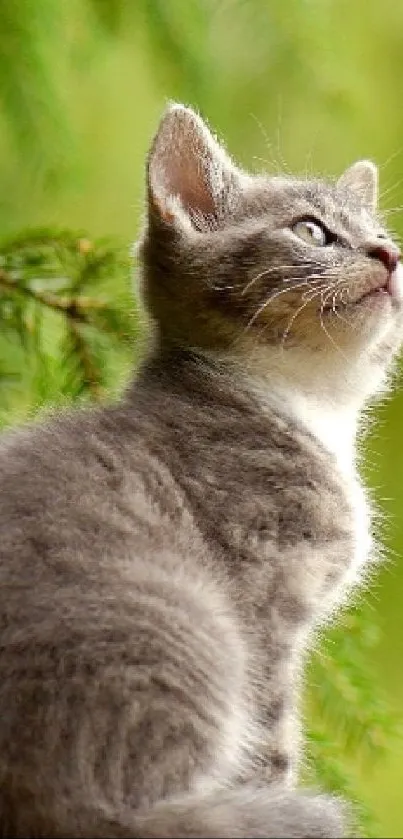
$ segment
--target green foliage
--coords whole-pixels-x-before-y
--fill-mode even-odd
[[[309,675],[309,691],[306,716],[308,721],[306,733],[307,745],[305,781],[319,785],[344,797],[356,805],[356,814],[365,835],[378,835],[379,828],[371,808],[362,800],[357,784],[356,776],[357,762],[366,765],[380,760],[402,734],[400,722],[392,710],[384,692],[378,682],[370,659],[379,640],[379,633],[372,611],[367,607],[345,613],[337,628],[327,633],[311,663]]]
[[[144,155],[158,115],[167,99],[176,98],[195,104],[227,138],[230,150],[248,165],[290,168],[335,173],[358,156],[371,156],[382,162],[381,182],[387,206],[402,203],[401,161],[402,113],[399,80],[403,66],[403,9],[395,1],[341,0],[142,0],[9,0],[0,5],[0,217],[3,242],[0,246],[0,422],[4,425],[18,422],[51,404],[115,397],[125,382],[140,331],[138,313],[132,303],[129,249],[141,213]],[[379,778],[399,741],[400,727],[380,682],[403,703],[401,683],[401,601],[399,577],[384,575],[382,590],[387,593],[377,612],[366,607],[346,614],[340,628],[327,633],[311,663],[305,713],[308,729],[308,750],[304,781],[344,793],[358,803],[367,832],[377,830],[371,811],[371,798],[377,795],[378,781],[371,783],[371,771]],[[393,550],[403,552],[402,492],[403,450],[400,443],[403,400],[400,396],[386,410],[384,442],[375,441],[386,467],[370,472],[381,499],[392,495],[397,502],[381,501],[395,516]],[[385,781],[377,805],[385,833],[402,830],[399,771]],[[377,625],[381,619],[389,633],[378,641]],[[71,233],[79,227],[89,233]]]
[[[33,166],[59,164],[61,147],[65,150],[66,135],[68,126],[64,117],[59,96],[50,67],[56,57],[54,47],[61,36],[60,6],[52,0],[8,0],[0,5],[0,102],[9,119],[13,134],[22,155],[27,155]],[[46,156],[44,154],[43,137],[47,138]]]
[[[91,4],[94,12],[98,19],[107,32],[114,35],[119,31],[121,24],[125,5],[124,0],[91,0]]]
[[[149,45],[156,61],[156,67],[160,66],[165,75],[168,71],[173,89],[186,87],[191,98],[202,98],[208,79],[208,72],[204,46],[208,31],[209,17],[208,13],[212,8],[212,0],[177,0],[173,3],[167,3],[163,0],[139,0],[129,8],[129,4],[123,0],[90,0],[93,10],[109,34],[118,34],[124,21],[131,19],[135,24],[142,19],[146,24]]]
[[[35,165],[61,165],[61,153],[67,154],[67,138],[71,143],[70,127],[63,111],[63,77],[53,72],[55,64],[66,53],[74,56],[74,35],[70,30],[71,23],[64,2],[56,3],[52,0],[9,0],[0,5],[0,102],[7,117],[21,154],[28,154],[30,162]],[[80,5],[72,1],[77,8],[78,25],[92,27],[91,11],[107,37],[116,36],[124,25],[137,26],[139,21],[145,21],[149,37],[149,44],[163,73],[169,73],[173,89],[180,87],[178,80],[187,79],[189,98],[201,98],[206,79],[206,69],[202,45],[207,29],[209,0],[193,0],[168,4],[163,0],[137,0],[132,4],[119,0],[88,0]],[[89,37],[85,50],[86,61],[95,61],[97,43]],[[56,52],[58,46],[62,48],[62,56]],[[42,142],[46,136],[46,147]]]
[[[27,410],[37,410],[47,403],[89,397],[98,401],[116,386],[116,358],[123,368],[124,357],[128,360],[131,343],[136,332],[136,322],[130,290],[129,258],[108,242],[95,242],[69,231],[58,232],[43,230],[30,231],[4,243],[0,250],[0,326],[4,350],[11,345],[14,350],[9,370],[6,365],[6,351],[2,372],[4,379],[3,393],[10,411],[10,388],[15,390],[15,383],[18,378],[30,386],[32,405]]]

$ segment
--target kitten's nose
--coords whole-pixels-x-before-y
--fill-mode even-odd
[[[368,255],[381,261],[390,274],[397,268],[397,266],[401,255],[399,249],[393,243],[385,243],[385,244],[373,246],[368,249]]]

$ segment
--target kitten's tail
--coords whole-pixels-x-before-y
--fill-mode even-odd
[[[235,789],[217,792],[202,796],[192,795],[159,803],[147,812],[136,811],[114,814],[104,808],[80,813],[75,810],[73,824],[66,825],[63,829],[48,835],[78,839],[161,839],[191,839],[223,837],[232,837],[236,839],[272,837],[278,839],[314,839],[322,837],[337,838],[345,836],[346,824],[344,806],[341,802],[328,796],[245,785]]]

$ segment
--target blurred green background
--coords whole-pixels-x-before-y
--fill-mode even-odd
[[[403,4],[392,0],[160,0],[3,0],[0,7],[0,216],[3,262],[9,268],[16,237],[33,226],[79,230],[80,258],[92,251],[95,239],[108,235],[125,256],[138,233],[143,211],[145,154],[165,102],[174,99],[196,106],[225,140],[230,153],[247,168],[337,174],[357,158],[368,157],[379,163],[383,210],[388,211],[389,225],[399,234],[403,229],[399,205],[403,204]],[[403,706],[403,448],[401,440],[403,409],[403,378],[398,376],[396,394],[380,409],[366,445],[364,469],[384,517],[383,532],[387,561],[364,598],[365,623],[357,622],[356,635],[371,627],[371,655],[374,672],[367,691],[384,692],[396,723],[386,748],[373,737],[370,755],[361,759],[359,743],[349,750],[363,800],[375,810],[378,836],[403,836],[403,750],[399,729]],[[0,337],[0,372],[5,372],[0,410],[3,424],[17,422],[42,406],[77,394],[67,387],[56,348],[58,331],[50,313],[41,324],[41,342],[28,349],[7,330]],[[122,345],[97,348],[107,372],[105,387],[118,392],[127,375],[132,350]],[[128,308],[130,280],[126,257],[101,278]],[[140,328],[135,315],[126,332],[136,339]],[[23,323],[27,334],[37,330],[31,314]],[[363,706],[362,727],[367,725]]]

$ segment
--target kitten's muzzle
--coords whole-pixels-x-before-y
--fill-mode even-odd
[[[394,301],[402,302],[403,296],[403,269],[400,262],[401,253],[398,247],[392,242],[385,242],[380,245],[379,243],[373,247],[368,249],[368,256],[381,262],[387,271],[387,277],[385,283],[377,286],[364,294],[361,299],[370,296],[382,294],[386,294]]]
[[[386,275],[385,279],[378,279],[368,288],[355,299],[350,302],[358,304],[369,298],[385,296],[390,298],[392,302],[398,303],[403,302],[403,268],[400,262],[401,253],[399,249],[393,242],[385,241],[379,244],[379,240],[373,245],[367,246],[366,253],[369,258],[376,260],[386,269]]]
[[[392,242],[388,242],[388,244],[379,246],[372,251],[369,255],[375,259],[379,259],[384,265],[389,275],[384,290],[394,301],[403,302],[403,268],[400,261],[401,254],[399,249]]]
[[[376,283],[372,288],[368,289],[353,302],[359,303],[367,298],[378,297],[382,295],[390,298],[393,303],[403,303],[403,267],[399,260],[400,255],[398,251],[398,255],[387,263],[384,263],[388,273],[385,281]]]
[[[400,260],[401,254],[399,249],[391,242],[386,242],[381,245],[377,244],[366,249],[366,255],[370,258],[378,261],[378,267],[371,280],[368,279],[367,287],[361,288],[356,295],[352,294],[352,288],[347,299],[335,300],[324,307],[324,311],[332,311],[336,308],[344,308],[361,304],[370,299],[389,299],[392,304],[403,305],[403,266]]]

